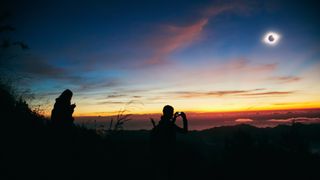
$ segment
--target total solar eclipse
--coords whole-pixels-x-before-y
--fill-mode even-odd
[[[263,41],[265,44],[273,46],[277,45],[281,37],[280,34],[279,34],[275,32],[267,32],[263,37]]]

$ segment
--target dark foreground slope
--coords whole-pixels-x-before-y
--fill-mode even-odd
[[[151,154],[149,148],[149,131],[116,131],[110,132],[104,137],[98,136],[94,131],[79,127],[64,129],[52,127],[47,119],[30,110],[27,104],[22,100],[18,100],[7,91],[1,88],[1,130],[1,179],[140,179],[155,179],[155,159]],[[281,178],[290,179],[320,179],[319,169],[320,165],[319,151],[320,147],[320,125],[316,124],[312,125],[294,124],[290,126],[280,126],[273,128],[258,128],[246,125],[214,128],[202,131],[194,131],[178,137],[177,150],[172,152],[175,156],[175,179],[277,179]]]

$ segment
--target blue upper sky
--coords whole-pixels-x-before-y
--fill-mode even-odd
[[[309,103],[319,105],[320,98],[316,91],[320,87],[313,84],[320,79],[318,71],[320,60],[320,24],[316,1],[193,1],[162,1],[121,1],[14,1],[5,2],[1,8],[2,12],[9,11],[12,15],[7,21],[18,30],[6,36],[25,41],[31,49],[24,51],[16,49],[4,52],[7,58],[13,53],[19,55],[4,66],[15,74],[20,74],[27,79],[25,85],[38,95],[51,98],[56,96],[65,88],[71,88],[76,94],[75,100],[82,105],[79,114],[112,112],[134,100],[144,105],[140,112],[152,112],[165,103],[171,103],[179,107],[195,111],[210,110],[245,110],[251,103],[258,108],[270,108],[276,103],[280,104],[279,95],[286,96],[281,99],[290,105]],[[273,30],[281,36],[278,44],[272,47],[262,42],[263,34]],[[261,100],[253,101],[258,95]]]

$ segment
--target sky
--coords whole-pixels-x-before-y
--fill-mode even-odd
[[[154,0],[148,1],[139,0],[131,1],[14,1],[4,2],[0,10],[12,13],[6,22],[15,27],[16,31],[3,35],[14,39],[21,40],[28,44],[29,50],[14,48],[2,51],[2,71],[20,79],[19,86],[29,89],[35,96],[32,104],[41,104],[48,116],[56,98],[67,88],[73,91],[74,95],[72,101],[77,105],[74,116],[100,116],[116,114],[121,108],[135,114],[160,113],[164,105],[171,104],[177,111],[196,112],[218,112],[316,108],[320,107],[320,26],[317,2],[308,1],[208,1],[203,0],[191,1]],[[275,32],[281,37],[274,46],[262,41],[267,32]]]

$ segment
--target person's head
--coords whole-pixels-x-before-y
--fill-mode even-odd
[[[67,89],[66,90],[62,92],[62,93],[59,97],[59,99],[66,101],[71,101],[72,96],[73,94],[71,90]]]
[[[172,106],[168,105],[166,105],[165,107],[164,105],[163,112],[163,117],[166,119],[171,119],[173,116],[174,112],[174,108]]]

